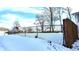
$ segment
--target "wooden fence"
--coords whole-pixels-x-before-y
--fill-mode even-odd
[[[64,19],[63,21],[63,25],[64,35],[64,45],[69,48],[72,48],[72,44],[78,39],[78,32],[77,25],[72,22],[72,21],[68,19]]]

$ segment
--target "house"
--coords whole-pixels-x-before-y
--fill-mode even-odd
[[[76,12],[72,14],[75,16],[75,20],[78,27],[78,38],[79,36],[79,12]]]

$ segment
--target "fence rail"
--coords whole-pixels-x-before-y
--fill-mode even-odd
[[[63,30],[63,25],[53,25],[53,29],[54,30],[50,31],[50,25],[44,25],[43,28],[40,26],[36,26],[26,27],[26,32],[31,33],[29,32],[33,33],[37,32],[37,31],[41,33],[41,32],[45,32],[43,33],[48,32],[62,32]]]

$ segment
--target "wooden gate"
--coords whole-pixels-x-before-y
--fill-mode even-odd
[[[63,37],[64,41],[64,45],[69,48],[72,48],[72,44],[78,39],[78,32],[77,25],[73,23],[70,19],[64,19],[63,21],[63,25],[64,35],[64,39]]]

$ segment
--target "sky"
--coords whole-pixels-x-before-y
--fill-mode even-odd
[[[57,0],[49,0],[51,1],[47,0],[38,0],[40,1],[36,0],[27,0],[29,1],[25,0],[0,0],[0,27],[5,27],[9,28],[9,29],[13,27],[13,24],[16,20],[19,21],[19,22],[23,28],[25,26],[26,27],[30,26],[34,26],[34,21],[35,23],[36,18],[35,18],[38,13],[39,15],[42,11],[42,8],[40,7],[47,7],[51,6],[58,7],[69,7],[67,6],[72,7],[73,11],[71,12],[75,12],[79,10],[79,8],[77,6],[79,5],[77,0],[72,0],[74,1],[68,0],[59,0],[61,1]]]
[[[36,15],[41,13],[42,12],[42,8],[38,7],[25,7],[27,8],[21,7],[14,8],[8,7],[10,8],[0,8],[0,26],[8,27],[9,28],[13,27],[13,25],[15,21],[18,21],[22,27],[26,26],[24,27],[30,26],[34,26],[34,23],[36,19]]]

